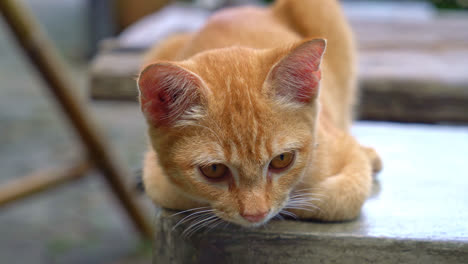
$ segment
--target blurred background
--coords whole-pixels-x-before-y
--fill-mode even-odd
[[[23,0],[24,4],[30,9],[54,44],[66,66],[65,71],[77,85],[76,99],[84,105],[120,160],[133,171],[139,170],[146,145],[145,124],[137,106],[134,79],[142,54],[147,47],[173,32],[196,29],[212,11],[225,6],[249,3],[262,5],[271,1],[224,0],[171,1],[161,0]],[[365,120],[438,124],[466,126],[468,119],[468,0],[397,1],[347,1],[342,2],[356,34],[360,52],[360,76],[363,93],[358,117]],[[76,182],[0,207],[0,263],[150,263],[151,246],[141,242],[101,177],[87,177]],[[73,161],[85,152],[56,103],[44,87],[43,83],[14,40],[4,21],[0,20],[0,185],[21,177],[36,169]],[[145,197],[135,194],[151,220],[155,211]],[[129,187],[134,185],[133,176],[125,180]]]

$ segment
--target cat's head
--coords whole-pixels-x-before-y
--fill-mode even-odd
[[[220,218],[245,226],[254,226],[265,222],[277,214],[287,204],[291,190],[301,179],[313,154],[318,103],[319,82],[321,77],[320,63],[327,43],[321,39],[304,41],[288,47],[265,50],[242,48],[219,49],[201,53],[188,60],[179,62],[160,62],[147,66],[142,72],[138,80],[141,108],[148,122],[151,145],[157,153],[159,163],[171,182],[192,198],[203,203],[209,204]]]

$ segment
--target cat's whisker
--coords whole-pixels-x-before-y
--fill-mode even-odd
[[[319,200],[324,197],[316,197],[308,195],[303,195],[305,196],[300,196],[290,197],[289,199],[292,201],[296,200],[307,199]]]
[[[316,193],[309,192],[306,192],[302,193],[291,193],[290,197],[300,196],[309,195],[315,195]]]
[[[318,211],[322,211],[317,208],[312,209],[300,207],[288,207],[287,209],[302,210],[302,211],[315,212],[318,210]]]
[[[197,221],[193,224],[192,224],[183,231],[182,234],[185,237],[189,237],[198,230],[207,225],[208,225],[213,222],[217,221],[217,217],[218,218],[216,215],[212,215],[210,216],[205,218],[201,220]]]
[[[205,222],[209,220],[214,218],[214,216],[212,215],[208,216],[206,216],[202,218],[198,218],[195,220],[186,228],[184,230],[182,233],[183,236],[185,237],[189,236],[188,235],[191,231],[193,229]]]
[[[186,222],[192,218],[197,218],[197,220],[199,216],[202,216],[206,214],[208,215],[212,215],[210,214],[216,209],[208,209],[210,210],[197,211],[186,216],[177,222],[175,226],[171,229],[174,230],[181,224],[185,222]],[[203,215],[200,215],[201,214]]]
[[[193,218],[194,219],[190,219],[191,223],[196,222],[200,220],[205,219],[208,217],[210,217],[214,214],[210,213],[205,213]]]
[[[290,202],[286,205],[310,205],[317,206],[313,203],[312,202],[312,201],[297,201],[293,202]]]
[[[181,211],[173,214],[169,217],[171,217],[181,214],[192,211],[197,210],[209,208],[211,207],[205,206],[205,207],[201,207],[193,208],[186,210]]]
[[[323,188],[317,187],[311,187],[307,188],[299,189],[294,189],[293,188],[292,193],[307,192],[314,192],[319,191]]]
[[[287,206],[283,208],[286,209],[293,209],[309,211],[314,212],[316,210],[322,211],[319,207],[312,205],[294,205],[292,206]]]
[[[284,216],[283,218],[280,214],[282,213],[280,212],[274,216],[273,219],[277,218],[278,219],[282,221],[284,220]]]
[[[309,194],[321,196],[326,196],[323,194],[318,192],[323,191],[323,189],[322,188],[314,187],[313,188],[309,188],[297,190],[292,190],[290,194],[292,195]]]
[[[294,194],[290,195],[290,198],[301,197],[309,196],[320,197],[326,197],[326,195],[317,193],[292,193]]]
[[[200,215],[209,214],[215,210],[213,209],[209,209],[207,210],[197,211],[190,214],[181,219],[178,223],[180,222],[183,223],[190,219],[190,218],[199,217]]]
[[[312,204],[309,204],[304,203],[300,204],[291,204],[287,206],[306,207],[317,208],[317,206]]]
[[[294,191],[290,192],[290,195],[300,195],[304,194],[319,195],[324,195],[319,193],[320,190],[316,190],[314,189],[315,190],[310,190],[298,191]]]
[[[294,200],[307,199],[319,199],[327,197],[325,196],[306,195],[299,195],[297,196],[293,196],[289,197],[290,200]]]
[[[293,200],[308,199],[319,199],[326,198],[326,196],[322,195],[313,195],[307,194],[309,195],[299,195],[291,196],[290,195],[289,200]]]
[[[321,188],[317,187],[310,187],[308,188],[299,189],[295,189],[291,192],[299,192],[306,191],[317,190]]]
[[[301,198],[299,199],[290,199],[288,202],[288,204],[295,203],[309,202],[310,203],[316,202],[320,202],[323,200],[319,198]]]
[[[288,204],[297,204],[295,205],[300,204],[315,204],[312,202],[321,202],[321,200],[319,199],[314,199],[312,200],[308,200],[292,201],[288,202]]]
[[[212,211],[194,219],[193,221],[194,223],[189,226],[190,227],[186,228],[182,234],[186,237],[190,236],[198,230],[203,227],[211,224],[219,220],[220,219],[216,214],[216,212],[220,212],[218,210],[214,209]]]
[[[220,217],[219,218],[219,213],[223,213],[219,211],[215,211],[218,213],[217,216],[217,221],[216,221],[212,223],[210,223],[211,227],[207,230],[210,231],[214,228],[220,224],[225,223],[229,224],[230,223],[226,221]]]
[[[298,207],[307,208],[317,209],[320,208],[314,205],[308,204],[298,204],[296,205],[289,205],[286,207],[285,207],[286,209],[294,207]]]
[[[297,215],[296,215],[293,213],[285,210],[281,210],[279,213],[279,214],[283,214],[294,218],[297,219]]]
[[[220,224],[224,222],[224,220],[220,218],[218,218],[217,221],[216,221],[212,223],[209,224],[211,225],[207,231],[208,232],[210,231]]]
[[[317,205],[313,203],[313,201],[317,201],[321,202],[321,200],[316,198],[303,198],[299,199],[293,199],[288,202],[284,209],[296,207],[307,208],[311,208],[319,210],[321,210]]]

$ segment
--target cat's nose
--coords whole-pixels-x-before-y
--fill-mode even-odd
[[[241,216],[250,222],[256,223],[254,222],[259,222],[265,218],[268,214],[268,211],[263,212],[254,214],[246,214],[242,213]]]

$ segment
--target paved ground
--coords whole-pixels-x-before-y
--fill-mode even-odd
[[[114,201],[103,181],[98,177],[93,176],[67,186],[56,189],[1,209],[0,214],[0,254],[2,263],[128,263],[148,263],[150,258],[148,245],[141,244]],[[71,161],[79,155],[81,148],[53,101],[49,97],[33,69],[26,63],[12,41],[4,24],[0,22],[0,169],[0,184],[26,174],[34,169]],[[58,0],[29,0],[28,2],[54,39],[65,57],[73,80],[78,83],[79,89],[76,93],[80,100],[86,101],[86,64],[80,60],[86,52],[86,33],[83,1],[75,0],[64,1]],[[140,115],[136,104],[115,102],[101,103],[88,103],[89,111],[122,160],[132,169],[140,166],[141,154],[145,148],[144,123]],[[146,203],[150,216],[153,209]]]

